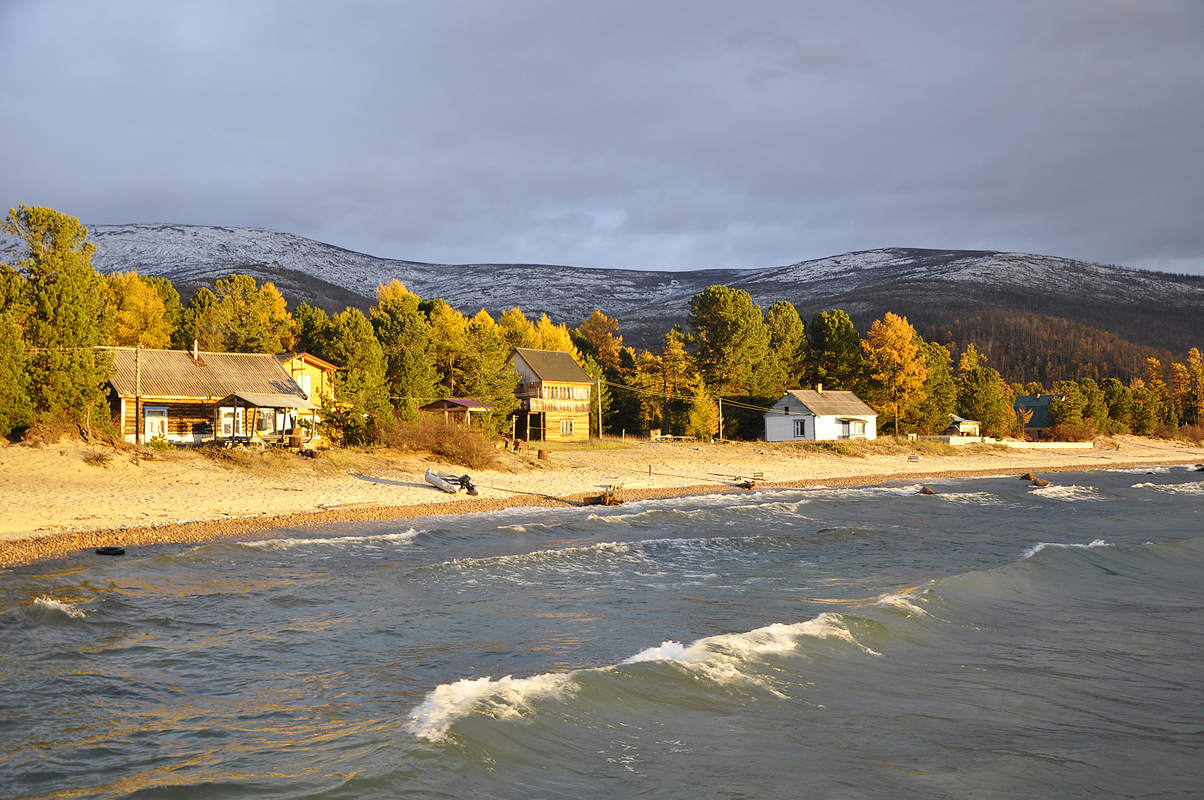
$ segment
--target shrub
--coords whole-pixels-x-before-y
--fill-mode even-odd
[[[1080,425],[1061,424],[1048,427],[1043,430],[1041,436],[1041,441],[1068,442],[1083,442],[1092,441],[1095,437],[1097,432],[1092,424]]]
[[[1185,425],[1180,428],[1179,435],[1180,438],[1197,446],[1204,446],[1204,426],[1194,425]]]
[[[494,444],[481,430],[424,416],[412,422],[400,422],[387,427],[377,427],[377,438],[380,443],[393,448],[415,452],[427,452],[438,455],[472,469],[492,468],[498,461],[498,452]]]
[[[175,451],[175,446],[168,441],[164,435],[160,434],[150,439],[147,443],[148,446],[153,449],[162,452]]]
[[[112,453],[106,450],[92,450],[83,458],[84,462],[90,466],[103,467],[107,468],[113,457]]]

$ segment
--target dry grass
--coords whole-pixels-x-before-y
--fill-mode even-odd
[[[872,440],[857,439],[799,443],[785,443],[787,447],[800,449],[806,452],[856,458],[865,458],[884,455],[904,455],[919,454],[931,456],[953,456],[962,452],[960,448],[938,441],[921,439],[911,440],[904,437],[882,437]]]
[[[108,450],[94,450],[89,450],[88,454],[83,457],[83,462],[91,466],[107,468],[113,459],[113,453]]]

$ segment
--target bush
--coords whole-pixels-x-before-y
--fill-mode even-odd
[[[1068,442],[1082,442],[1093,441],[1097,433],[1094,425],[1089,423],[1085,425],[1074,425],[1064,424],[1051,426],[1044,429],[1041,434],[1041,441]]]
[[[1183,425],[1179,431],[1179,438],[1184,440],[1197,446],[1204,446],[1204,428],[1199,425]]]
[[[148,446],[153,449],[162,452],[175,451],[175,446],[168,441],[165,436],[160,434],[150,439],[147,443]]]
[[[387,427],[381,426],[376,429],[378,443],[394,448],[414,452],[427,452],[441,456],[455,463],[474,469],[492,468],[498,461],[498,452],[492,440],[479,429],[453,423],[446,423],[441,419],[432,419],[425,415],[412,422],[399,422]]]
[[[90,466],[103,467],[107,468],[113,457],[112,453],[106,450],[92,450],[83,458],[84,462]]]

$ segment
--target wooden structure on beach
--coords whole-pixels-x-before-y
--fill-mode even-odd
[[[109,383],[109,404],[113,422],[121,437],[130,442],[143,443],[159,438],[173,444],[198,444],[208,441],[253,441],[287,444],[294,435],[312,441],[314,435],[298,424],[298,414],[315,413],[320,408],[309,400],[298,381],[289,374],[273,354],[218,353],[121,347],[112,349],[113,367]]]
[[[430,414],[442,413],[445,423],[452,421],[461,422],[466,426],[470,424],[472,414],[492,411],[494,406],[478,401],[467,398],[449,398],[445,397],[419,407],[418,412]]]
[[[515,392],[521,403],[515,414],[515,436],[528,441],[583,441],[589,439],[589,417],[593,380],[568,352],[516,348],[510,360],[521,378]]]

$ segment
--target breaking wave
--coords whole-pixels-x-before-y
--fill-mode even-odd
[[[1077,548],[1084,548],[1088,549],[1114,546],[1101,539],[1097,539],[1087,544],[1065,543],[1039,543],[1024,551],[1021,556],[1021,560],[1028,559],[1047,548],[1060,548],[1064,549]]]
[[[73,619],[85,619],[86,613],[70,603],[49,597],[44,596],[40,596],[34,600],[33,605],[44,610]]]

